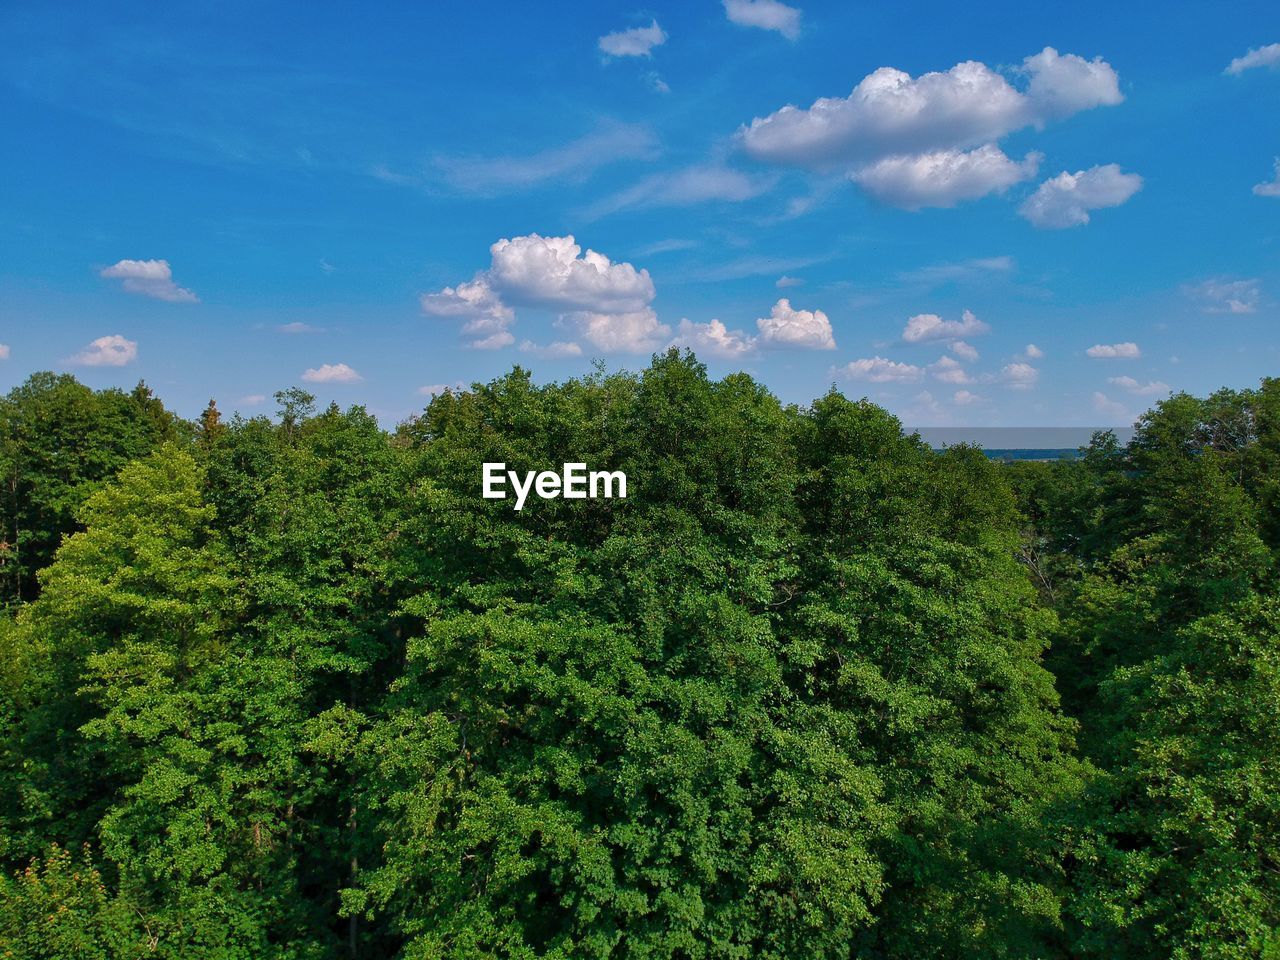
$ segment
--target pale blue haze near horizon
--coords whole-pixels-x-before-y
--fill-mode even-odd
[[[424,406],[431,388],[494,378],[519,362],[543,382],[605,369],[637,369],[670,343],[692,346],[716,376],[745,369],[787,402],[808,402],[831,386],[884,405],[912,425],[1122,425],[1169,391],[1248,387],[1280,371],[1280,11],[1276,2],[1049,5],[700,0],[676,4],[191,4],[5,5],[0,11],[0,125],[0,388],[8,390],[37,369],[67,370],[94,387],[147,382],[172,408],[191,417],[213,396],[225,412],[270,413],[274,391],[296,384],[339,404],[363,403],[388,426]]]

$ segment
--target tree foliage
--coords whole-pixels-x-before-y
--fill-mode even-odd
[[[0,402],[7,616],[0,627],[0,957],[328,958],[1123,958],[1280,957],[1280,770],[1280,614],[1275,587],[1280,386],[1167,400],[1144,417],[1131,444],[1102,433],[1075,462],[1003,465],[965,446],[935,453],[879,407],[831,392],[806,407],[785,406],[744,373],[714,381],[692,355],[670,351],[643,370],[537,385],[525,370],[443,395],[389,434],[362,408],[319,410],[304,390],[283,390],[277,418],[224,419],[212,402],[194,425],[178,422],[145,391],[93,393],[69,378],[38,375]],[[479,497],[480,464],[499,461],[520,472],[578,462],[628,475],[627,499],[497,501]]]

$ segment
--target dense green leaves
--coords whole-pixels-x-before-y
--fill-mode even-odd
[[[999,465],[970,448],[932,452],[880,408],[830,392],[808,408],[785,407],[745,374],[714,381],[691,355],[670,351],[643,370],[538,386],[524,370],[441,397],[389,435],[361,408],[317,410],[304,390],[281,392],[279,417],[223,420],[212,402],[195,425],[177,423],[145,391],[92,393],[69,378],[38,375],[0,403],[5,541],[0,567],[11,612],[0,629],[0,957],[649,958],[1280,957],[1280,720],[1280,614],[1275,593],[1280,412],[1278,387],[1167,400],[1144,418],[1131,445],[1101,434],[1075,463]],[[577,462],[628,474],[627,499],[496,501],[479,498],[482,462],[525,472]]]

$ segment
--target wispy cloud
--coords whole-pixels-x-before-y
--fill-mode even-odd
[[[1232,60],[1224,72],[1231,75],[1238,75],[1250,69],[1268,67],[1275,69],[1280,67],[1280,43],[1274,43],[1258,48],[1250,49],[1247,53]]]
[[[964,282],[1010,275],[1016,268],[1016,262],[1010,254],[1000,256],[939,263],[901,272],[898,276],[900,281],[910,284],[918,284],[929,287],[956,282]]]
[[[1259,183],[1253,187],[1252,192],[1258,196],[1280,198],[1280,158],[1276,158],[1274,162],[1274,175],[1272,180]]]
[[[718,163],[709,163],[649,176],[630,187],[597,202],[586,208],[583,215],[588,219],[595,219],[629,209],[641,209],[657,207],[688,206],[711,202],[742,202],[759,196],[772,188],[777,181],[776,176],[746,173]]]
[[[434,165],[446,184],[455,190],[482,195],[497,195],[559,181],[583,181],[601,168],[621,161],[654,159],[660,152],[658,140],[648,127],[638,124],[609,123],[597,130],[563,145],[529,154],[491,157],[475,156],[441,156],[434,159]]]
[[[1206,280],[1198,284],[1184,286],[1183,290],[1186,295],[1199,302],[1205,313],[1250,314],[1256,312],[1261,296],[1260,282],[1258,278],[1233,280],[1218,278]]]

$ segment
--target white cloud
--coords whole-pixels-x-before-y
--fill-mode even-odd
[[[1096,344],[1086,349],[1086,355],[1091,358],[1106,359],[1135,359],[1141,356],[1140,347],[1134,342],[1123,342],[1114,344]]]
[[[528,340],[520,343],[519,351],[533,355],[541,359],[561,359],[581,356],[583,351],[577,343],[566,341],[557,341],[544,345],[540,345]]]
[[[722,0],[728,20],[739,25],[778,32],[788,39],[794,40],[799,36],[801,11],[775,0]]]
[[[969,384],[972,380],[959,362],[952,358],[944,355],[928,368],[934,378],[943,382],[955,384]]]
[[[647,270],[637,270],[629,263],[614,263],[606,256],[589,249],[583,253],[573,236],[549,237],[532,234],[499,241],[491,246],[492,265],[487,274],[488,283],[504,300],[517,306],[534,306],[558,309],[609,312],[632,312],[644,309],[655,297],[655,289]]]
[[[892,361],[882,357],[856,359],[835,371],[851,380],[864,380],[875,383],[894,382],[913,382],[921,380],[925,372],[921,367],[909,364]]]
[[[671,92],[671,87],[658,73],[651,71],[645,75],[645,78],[654,91],[661,94],[667,94]]]
[[[707,323],[695,323],[683,318],[679,324],[678,335],[672,345],[692,349],[695,353],[722,359],[736,359],[752,354],[755,349],[755,338],[748,336],[741,330],[729,330],[719,319],[713,319]]]
[[[949,340],[988,333],[991,329],[985,322],[981,321],[969,310],[964,310],[960,321],[945,321],[936,314],[922,314],[910,317],[901,336],[907,343],[918,343],[942,340]]]
[[[612,352],[644,353],[657,349],[670,334],[670,327],[659,322],[655,313],[650,307],[634,311],[617,313],[605,313],[582,311],[563,314],[556,321],[557,326],[571,330],[603,351]]]
[[[1171,389],[1169,385],[1160,381],[1151,381],[1144,384],[1131,377],[1122,376],[1108,378],[1108,382],[1121,388],[1132,394],[1140,396],[1157,396],[1169,393]]]
[[[309,368],[302,373],[301,378],[304,382],[317,383],[353,383],[360,382],[363,378],[352,368],[343,362],[336,364],[324,364],[317,368]]]
[[[695,323],[685,319],[680,322],[679,335],[672,345],[690,348],[697,352],[723,359],[738,358],[754,354],[758,347],[830,350],[836,346],[829,318],[822,310],[799,310],[794,308],[788,299],[782,298],[773,306],[770,316],[756,319],[757,335],[751,336],[740,330],[729,330],[718,318],[706,323]]]
[[[1060,229],[1084,225],[1090,222],[1089,211],[1118,206],[1126,202],[1143,187],[1143,180],[1140,175],[1123,173],[1117,164],[1108,164],[1073,173],[1064,172],[1040,184],[1037,190],[1019,207],[1019,213],[1036,227],[1047,229]]]
[[[606,55],[612,57],[649,57],[653,48],[662,44],[667,40],[667,35],[654,19],[650,26],[628,29],[604,35],[598,39],[598,47]]]
[[[961,62],[947,71],[926,73],[917,78],[897,69],[883,66],[861,80],[847,98],[820,98],[808,109],[787,106],[763,118],[757,118],[739,132],[744,148],[758,159],[783,164],[826,169],[873,163],[886,157],[960,150],[991,143],[1016,130],[1097,106],[1121,103],[1116,72],[1101,59],[1089,60],[1047,49],[1024,60],[1020,73],[1029,78],[1026,92],[1020,92],[997,72],[977,61]]]
[[[576,329],[598,348],[644,352],[671,331],[658,322],[650,306],[656,292],[648,270],[636,270],[630,263],[612,262],[607,256],[578,246],[573,236],[547,237],[534,234],[498,241],[490,247],[491,265],[468,282],[421,297],[422,311],[432,315],[465,319],[462,333],[476,337],[469,345],[478,349],[497,349],[515,342],[508,328],[515,322],[515,306],[550,309],[559,312],[559,324]]]
[[[459,190],[486,195],[493,195],[564,179],[582,180],[601,167],[622,160],[652,159],[658,152],[658,143],[652,131],[641,125],[613,123],[564,145],[524,156],[485,157],[461,156],[436,158],[434,162],[448,184]]]
[[[1203,310],[1207,313],[1250,314],[1256,312],[1261,296],[1260,281],[1256,278],[1236,280],[1216,279],[1207,280],[1197,285],[1184,287],[1184,292],[1194,299],[1200,301]]]
[[[100,337],[94,340],[81,351],[72,357],[70,363],[86,366],[124,366],[134,361],[138,354],[138,344],[118,334]]]
[[[6,344],[0,344],[0,360],[7,360],[10,356],[10,347]]]
[[[1038,369],[1024,362],[1015,362],[1006,365],[1002,368],[999,379],[1011,389],[1024,390],[1029,389],[1034,386],[1038,379],[1039,373]]]
[[[992,143],[973,150],[945,150],[913,155],[901,155],[888,157],[850,172],[850,178],[882,202],[909,210],[916,210],[927,207],[953,207],[958,203],[1005,191],[1011,186],[1036,176],[1041,155],[1031,152],[1020,162],[1013,161]]]
[[[293,335],[317,333],[322,332],[321,329],[302,322],[295,321],[278,326],[277,329],[280,332]]]
[[[125,259],[99,271],[103,278],[122,280],[121,286],[125,291],[169,302],[198,302],[197,296],[190,290],[180,287],[173,281],[171,267],[167,260],[131,260]]]
[[[1280,198],[1280,158],[1276,158],[1274,162],[1274,168],[1275,172],[1272,180],[1259,183],[1253,187],[1252,192],[1258,196]]]
[[[472,349],[481,350],[495,350],[504,348],[514,343],[515,339],[514,335],[504,330],[471,341],[467,346]]]
[[[446,287],[437,293],[423,295],[419,302],[424,313],[435,316],[461,318],[465,321],[462,330],[463,334],[473,336],[470,346],[480,349],[492,349],[509,344],[515,340],[506,329],[515,321],[515,312],[503,303],[490,286],[484,275],[478,275],[474,280],[451,287]]]
[[[627,209],[694,205],[707,202],[741,202],[758,196],[770,189],[776,182],[776,177],[751,175],[714,162],[647,177],[634,185],[591,205],[584,213],[589,220]]]
[[[804,279],[788,276],[784,274],[775,282],[775,287],[779,289],[784,289],[801,286],[805,283]]]
[[[1092,397],[1093,407],[1096,413],[1118,420],[1129,420],[1133,419],[1123,404],[1112,400],[1100,391],[1095,391]]]
[[[1023,354],[1027,359],[1041,359],[1045,356],[1043,350],[1036,345],[1029,342],[1024,349]]]
[[[239,398],[236,402],[237,406],[251,407],[260,405],[265,402],[267,396],[260,394],[251,394]]]
[[[1249,50],[1245,55],[1233,59],[1225,70],[1226,74],[1237,75],[1249,69],[1263,67],[1280,68],[1280,43],[1274,43],[1269,45]]]
[[[795,310],[788,299],[782,298],[773,306],[770,317],[757,319],[759,342],[766,346],[785,346],[827,350],[836,348],[831,324],[826,314],[820,310]]]
[[[976,258],[962,261],[939,263],[899,273],[899,279],[908,283],[917,283],[929,286],[936,286],[944,283],[966,281],[1008,274],[1017,267],[1013,256],[1003,255],[998,257]]]
[[[690,249],[697,247],[698,243],[690,239],[671,238],[654,242],[637,249],[637,253],[648,256]]]
[[[952,401],[958,405],[964,406],[976,404],[983,401],[982,397],[967,390],[959,390],[954,393]]]
[[[949,345],[949,349],[958,356],[968,361],[973,361],[979,359],[979,353],[976,348],[962,340],[958,340],[953,342]]]
[[[1051,118],[1063,118],[1094,107],[1118,104],[1124,100],[1118,85],[1118,77],[1109,64],[1099,58],[1089,61],[1071,54],[1061,55],[1053,48],[1047,46],[1043,51],[1024,60],[1022,72],[1030,76],[1026,96],[1033,103],[1039,123]]]

